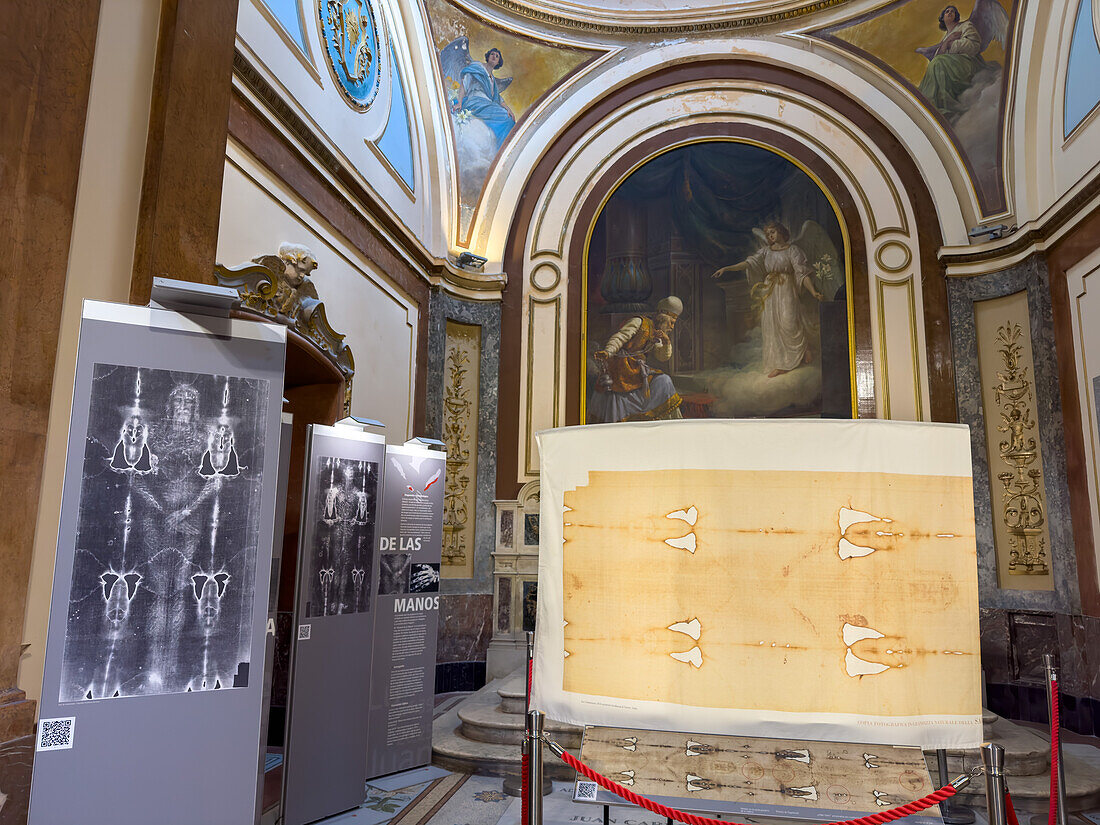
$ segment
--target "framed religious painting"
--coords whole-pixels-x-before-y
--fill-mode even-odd
[[[797,162],[773,149],[745,141],[711,140],[680,145],[644,162],[618,185],[598,213],[589,235],[584,260],[582,327],[584,360],[581,419],[585,424],[686,418],[853,418],[854,404],[850,243],[835,200],[817,179]]]

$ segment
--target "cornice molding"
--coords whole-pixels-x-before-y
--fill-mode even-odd
[[[685,22],[678,20],[665,23],[611,23],[598,20],[572,17],[559,12],[534,7],[532,3],[519,0],[487,0],[488,4],[519,17],[533,20],[545,25],[569,30],[617,35],[643,35],[648,34],[679,35],[724,32],[756,28],[787,22],[837,7],[852,0],[813,0],[795,8],[773,12],[757,13],[739,17],[727,16],[719,19]]]
[[[1097,174],[1077,191],[1060,203],[1056,203],[1046,214],[1027,224],[1018,231],[1002,239],[984,244],[978,248],[968,249],[956,247],[944,247],[938,255],[949,276],[964,277],[988,271],[988,265],[1009,266],[1036,252],[1044,251],[1063,234],[1090,215],[1093,210],[1089,208],[1100,198],[1100,174]]]

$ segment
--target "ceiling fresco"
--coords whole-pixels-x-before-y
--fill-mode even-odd
[[[452,123],[459,184],[459,241],[467,238],[489,174],[503,147],[515,133],[517,126],[553,88],[598,53],[535,39],[497,26],[446,0],[426,0],[425,5],[430,23],[445,100]]]
[[[967,0],[947,5],[941,0],[901,0],[815,34],[872,63],[907,89],[943,127],[966,167],[983,216],[1004,212],[1007,204],[1004,189],[1002,138],[1006,95],[1009,84],[1014,22],[1019,4],[1016,0]]]

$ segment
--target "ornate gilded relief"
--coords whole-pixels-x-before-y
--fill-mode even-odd
[[[1038,411],[1033,380],[1034,362],[1029,331],[1028,305],[1025,291],[999,298],[974,303],[985,432],[999,585],[1008,589],[1053,589],[1053,581],[1050,568],[1050,543],[1043,466],[1038,426]]]
[[[843,23],[814,33],[874,64],[908,89],[942,126],[957,149],[970,176],[983,214],[993,214],[1006,209],[1002,164],[1001,125],[1003,120],[1009,75],[1005,70],[1011,59],[1013,22],[1018,4],[1015,0],[972,0],[947,5],[941,0],[901,0]]]
[[[444,500],[444,534],[442,555],[443,575],[453,577],[473,577],[474,517],[476,510],[477,444],[479,367],[481,350],[479,326],[448,321],[446,328],[445,380],[443,404],[443,439],[447,446],[447,477]]]
[[[350,414],[354,359],[350,348],[344,342],[345,335],[333,331],[327,320],[323,304],[309,275],[317,266],[313,253],[304,245],[285,243],[280,245],[277,255],[262,255],[252,259],[252,264],[234,268],[216,265],[214,273],[219,285],[237,289],[243,308],[289,327],[318,347],[333,363],[345,379],[344,415]]]
[[[1045,575],[1049,573],[1045,540],[1041,528],[1046,521],[1041,466],[1033,466],[1039,457],[1036,439],[1031,435],[1037,431],[1032,408],[1034,400],[1028,367],[1021,365],[1022,346],[1020,342],[1023,332],[1020,324],[1008,323],[999,329],[997,335],[998,351],[1004,361],[1004,371],[998,373],[998,382],[993,386],[1001,420],[997,429],[1008,437],[999,442],[1000,457],[1012,470],[998,473],[997,477],[1004,486],[1002,516],[1009,533],[1010,555],[1008,570],[1011,575]]]
[[[327,65],[346,102],[358,111],[366,111],[374,100],[381,85],[383,50],[382,30],[371,0],[318,0],[318,14]]]
[[[552,89],[589,59],[591,52],[536,40],[488,23],[446,0],[426,0],[426,7],[437,52],[443,90],[452,120],[459,185],[459,239],[468,244],[468,233],[482,193],[482,188],[503,145],[525,115]]]

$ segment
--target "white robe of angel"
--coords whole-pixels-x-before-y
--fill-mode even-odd
[[[813,274],[804,252],[796,244],[790,244],[776,251],[768,246],[763,247],[747,259],[749,281],[756,282],[765,295],[761,317],[762,357],[762,369],[766,373],[776,370],[791,370],[800,365],[810,345],[813,326],[811,320],[804,313],[800,293],[804,281]]]

